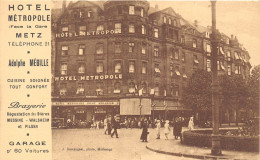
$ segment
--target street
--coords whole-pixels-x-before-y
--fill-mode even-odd
[[[146,149],[146,144],[156,140],[156,129],[150,129],[148,130],[150,133],[148,137],[148,142],[141,142],[140,137],[142,130],[140,129],[127,129],[123,128],[118,130],[119,138],[111,138],[110,135],[105,135],[103,129],[52,129],[53,142],[53,160],[117,160],[156,160],[160,159],[167,160],[185,160],[190,158],[179,157],[157,153]],[[156,141],[165,141],[162,127],[161,132],[161,139]],[[172,129],[168,141],[173,140]]]

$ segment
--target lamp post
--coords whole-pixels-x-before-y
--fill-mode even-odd
[[[220,140],[221,136],[219,134],[219,108],[220,104],[219,99],[219,88],[220,88],[218,79],[217,62],[217,46],[218,42],[216,26],[216,1],[211,1],[212,17],[212,35],[211,39],[212,47],[212,116],[213,124],[212,143],[211,154],[214,155],[220,155],[222,154]]]

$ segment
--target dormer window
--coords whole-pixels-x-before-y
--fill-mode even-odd
[[[165,23],[167,23],[167,18],[165,17],[163,17],[163,23],[167,24]]]
[[[129,6],[129,15],[134,15],[135,13],[135,6]]]

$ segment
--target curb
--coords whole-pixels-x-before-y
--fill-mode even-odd
[[[159,150],[154,149],[150,147],[147,144],[146,147],[147,149],[152,151],[155,152],[159,153],[164,154],[175,156],[182,157],[192,158],[201,159],[207,159],[216,160],[225,159],[223,160],[230,159],[239,160],[241,159],[226,157],[228,156],[215,156],[199,155],[194,155],[188,154],[178,153],[170,152]],[[242,159],[245,160],[247,159]]]

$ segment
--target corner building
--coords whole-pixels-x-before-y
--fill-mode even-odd
[[[186,84],[188,79],[197,68],[211,71],[211,60],[210,27],[204,27],[186,21],[171,8],[159,10],[157,6],[153,9],[147,1],[125,1],[89,2],[80,1],[69,3],[67,7],[63,6],[52,25],[53,43],[53,84],[54,88],[52,94],[52,119],[66,119],[86,121],[94,119],[103,120],[106,115],[117,115],[131,117],[137,117],[144,116],[153,118],[170,119],[178,115],[191,115],[191,109],[187,106],[183,106],[180,102],[183,88]],[[246,79],[249,75],[250,64],[248,52],[241,47],[235,37],[230,37],[220,34],[222,40],[219,45],[219,74],[240,74]]]

